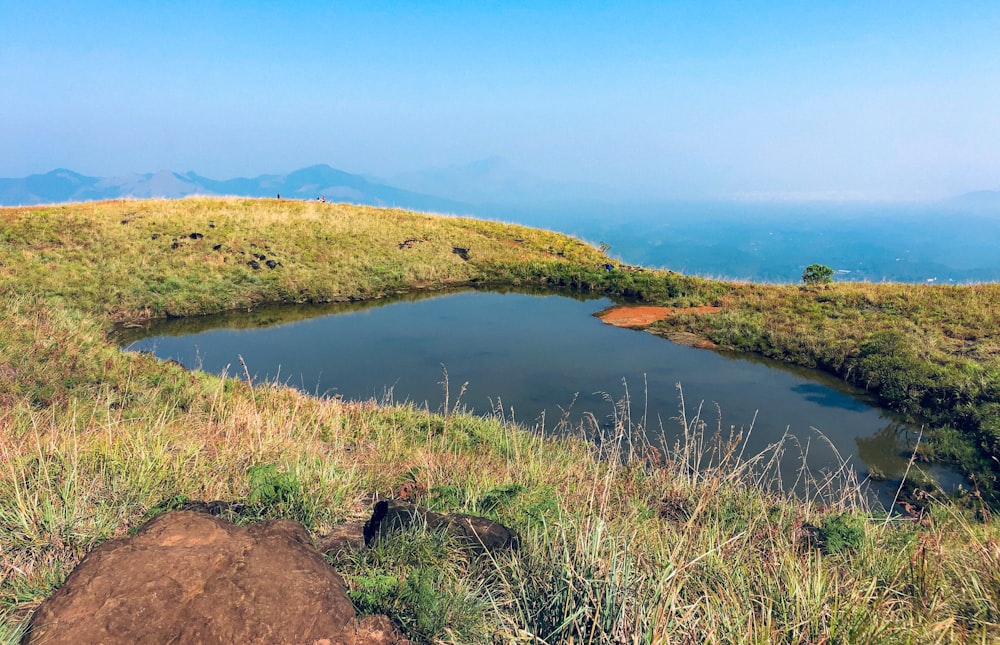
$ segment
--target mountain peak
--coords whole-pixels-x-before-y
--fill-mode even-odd
[[[65,168],[58,168],[43,174],[34,176],[59,177],[77,179],[83,179],[85,176]]]

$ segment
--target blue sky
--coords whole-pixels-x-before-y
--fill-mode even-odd
[[[221,178],[290,170],[315,163],[381,176],[501,156],[532,174],[555,180],[596,182],[639,197],[930,198],[980,189],[1000,189],[1000,3],[992,2],[566,2],[298,2],[283,6],[269,2],[0,2],[0,176],[13,177],[64,167],[99,176],[172,169]]]

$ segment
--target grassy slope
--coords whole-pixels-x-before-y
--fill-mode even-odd
[[[997,503],[997,475],[1000,470],[1000,285],[945,286],[845,283],[810,288],[738,285],[718,300],[725,313],[711,317],[675,319],[656,328],[665,335],[681,330],[707,336],[723,347],[756,353],[810,367],[824,369],[877,394],[885,405],[913,416],[916,421],[928,422],[930,440],[919,447],[918,457],[927,460],[943,459],[959,463],[972,477],[974,487],[993,504]]]
[[[557,234],[458,218],[442,219],[400,211],[307,202],[264,200],[186,200],[149,202],[123,201],[37,209],[5,209],[0,238],[6,256],[0,277],[15,291],[29,290],[38,295],[62,297],[77,307],[116,320],[144,317],[202,314],[252,306],[264,302],[308,302],[373,297],[417,286],[434,287],[488,278],[491,263],[522,263],[537,266],[571,261],[596,265],[602,258],[596,250]],[[281,263],[281,268],[255,270],[246,264],[258,254]],[[452,252],[455,245],[471,249],[468,263]],[[415,240],[408,249],[398,248],[405,240]]]
[[[1000,618],[1000,531],[996,522],[945,502],[921,523],[874,520],[861,501],[847,493],[816,504],[765,493],[737,450],[707,441],[701,419],[686,419],[690,441],[665,454],[608,460],[582,441],[539,438],[501,420],[433,415],[407,408],[316,400],[285,388],[258,387],[180,369],[145,356],[123,354],[106,338],[113,322],[153,316],[198,314],[276,301],[323,301],[466,283],[549,283],[626,294],[672,304],[718,303],[730,313],[671,323],[723,342],[870,379],[930,370],[929,383],[969,376],[936,390],[912,378],[899,387],[901,407],[924,405],[925,391],[964,392],[971,410],[985,410],[995,382],[996,289],[842,285],[816,290],[713,283],[660,272],[604,272],[599,252],[565,236],[499,224],[342,205],[256,200],[186,200],[175,202],[117,202],[0,211],[0,572],[0,640],[17,640],[19,621],[60,582],[88,548],[137,526],[150,511],[181,498],[253,501],[243,517],[293,516],[319,535],[343,520],[363,516],[370,493],[389,494],[405,482],[416,483],[423,502],[436,508],[487,514],[517,527],[525,537],[521,553],[483,564],[469,559],[440,536],[417,533],[360,555],[337,558],[360,608],[391,613],[417,640],[484,641],[501,632],[514,642],[559,641],[816,642],[824,635],[850,642],[972,641],[995,635]],[[282,263],[274,270],[246,266],[254,252]],[[615,431],[620,439],[637,430],[625,420]],[[468,262],[452,251],[456,246],[470,249]],[[626,445],[608,438],[603,450]]]

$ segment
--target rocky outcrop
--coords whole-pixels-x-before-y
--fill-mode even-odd
[[[103,643],[288,643],[322,645],[399,644],[408,642],[386,616],[357,617],[342,580],[313,546],[303,526],[290,520],[277,520],[241,527],[214,516],[192,511],[171,511],[155,517],[131,537],[109,541],[88,554],[63,585],[36,611],[23,643]]]
[[[436,513],[402,500],[376,501],[369,522],[344,524],[319,539],[317,549],[301,524],[290,520],[276,520],[239,527],[218,516],[239,516],[245,505],[226,502],[185,502],[180,510],[165,512],[146,523],[134,536],[106,542],[88,554],[59,589],[36,612],[22,643],[124,644],[139,643],[289,643],[319,645],[401,644],[410,642],[386,616],[357,616],[340,576],[329,566],[322,554],[363,549],[377,539],[416,523],[432,531],[445,531],[475,554],[517,548],[517,537],[510,529],[488,519],[469,515]]]

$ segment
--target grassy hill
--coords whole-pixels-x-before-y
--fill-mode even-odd
[[[607,258],[588,244],[554,233],[497,223],[353,206],[277,200],[195,199],[176,201],[118,201],[0,211],[0,642],[17,642],[25,619],[94,545],[129,532],[154,513],[190,499],[244,502],[236,521],[293,516],[317,537],[368,512],[371,495],[391,495],[405,484],[433,509],[483,514],[519,530],[520,551],[480,561],[444,536],[417,530],[363,553],[333,558],[361,611],[387,613],[419,642],[793,642],[986,642],[1000,634],[1000,523],[993,518],[1000,391],[998,288],[993,285],[953,287],[847,284],[805,288],[725,283],[627,267],[606,271]],[[676,306],[707,304],[723,307],[715,316],[674,318],[655,329],[660,334],[695,333],[723,345],[820,367],[868,387],[895,408],[927,419],[934,439],[917,457],[961,459],[977,488],[960,500],[945,499],[928,486],[912,494],[937,499],[914,518],[888,517],[859,496],[848,474],[815,481],[815,495],[801,500],[776,492],[760,474],[775,455],[744,456],[736,438],[713,437],[712,419],[684,418],[686,441],[662,452],[645,447],[627,416],[596,445],[567,434],[545,438],[501,419],[313,398],[294,390],[207,375],[116,348],[114,326],[152,317],[199,315],[272,303],[359,299],[460,285],[556,285]]]

